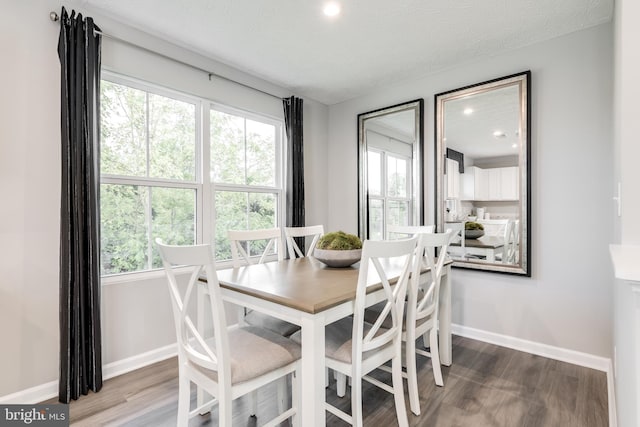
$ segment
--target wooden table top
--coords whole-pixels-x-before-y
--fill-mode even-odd
[[[502,237],[494,236],[483,236],[476,239],[465,239],[465,247],[485,248],[492,249],[496,249],[500,247],[504,246],[504,240]],[[460,246],[460,242],[456,242],[451,244],[451,246]]]
[[[359,270],[359,264],[345,268],[331,268],[312,257],[305,257],[296,259],[265,263],[217,271],[218,279],[222,288],[226,288],[260,298],[302,311],[314,314],[345,302],[355,299]],[[369,274],[369,285],[372,291],[381,287],[377,274]],[[399,263],[391,266],[390,276],[397,280],[402,267]]]

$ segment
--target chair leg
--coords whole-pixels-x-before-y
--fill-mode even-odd
[[[406,361],[407,377],[409,398],[411,411],[416,415],[420,415],[420,406],[418,389],[416,359],[415,334],[412,339],[410,336],[406,343],[405,351],[406,357]]]
[[[346,393],[346,380],[347,376],[344,374],[336,372],[336,377],[337,383],[336,381],[337,396],[340,397],[344,397]]]
[[[232,401],[229,397],[224,395],[224,393],[220,393],[218,402],[219,416],[218,425],[221,427],[232,427]]]
[[[441,369],[441,365],[439,356],[438,337],[437,333],[437,329],[435,327],[431,329],[430,336],[430,349],[431,359],[435,382],[437,386],[443,386],[443,379]]]
[[[190,381],[186,375],[179,373],[179,389],[178,406],[177,427],[187,427],[189,422],[190,402]]]
[[[325,388],[328,388],[330,383],[329,376],[329,368],[325,368]]]
[[[257,412],[257,390],[256,392],[255,390],[248,393],[249,402],[250,416],[251,416],[255,417]]]
[[[300,408],[301,402],[300,395],[301,391],[300,382],[300,371],[298,370],[291,374],[291,393],[292,407],[295,411],[292,419],[292,423],[293,427],[300,427],[301,423]]]
[[[362,392],[362,378],[354,378],[352,382],[351,395],[352,422],[353,427],[363,427]],[[338,374],[344,377],[347,377],[343,374]]]
[[[397,415],[397,419],[399,427],[408,427],[408,421],[404,397],[404,390],[401,363],[402,365],[402,359],[399,345],[395,356],[392,360],[392,377],[395,403]]]
[[[286,399],[287,379],[286,375],[277,381],[277,399],[278,413],[281,414],[285,411]]]

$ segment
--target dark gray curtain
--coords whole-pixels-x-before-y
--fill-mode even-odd
[[[58,47],[58,53],[61,66],[61,153],[62,165],[61,186],[59,314],[60,318],[60,360],[59,401],[65,403],[91,391],[98,392],[102,386],[101,334],[100,317],[99,208],[99,126],[100,36],[93,31],[98,29],[91,18],[84,18],[73,10],[70,17],[63,6],[60,19],[61,23]]]
[[[283,100],[284,113],[287,141],[287,171],[286,175],[287,179],[286,188],[286,225],[292,227],[305,225],[304,168],[303,145],[303,100],[292,96]],[[304,238],[296,238],[296,242],[300,248],[304,248]]]

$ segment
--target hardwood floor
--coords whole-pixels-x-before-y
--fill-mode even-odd
[[[420,390],[422,414],[418,416],[409,413],[410,426],[456,427],[460,426],[551,427],[599,427],[608,425],[607,382],[605,373],[465,338],[453,336],[453,365],[449,368],[443,367],[445,387],[436,387],[433,381],[430,359],[419,358],[419,374],[423,379]],[[174,427],[177,410],[177,359],[173,358],[106,381],[101,392],[83,397],[70,405],[71,426],[137,426]],[[364,408],[366,426],[396,426],[393,398],[387,393],[365,382],[363,387],[365,397]],[[246,399],[242,398],[233,402],[234,426],[256,426],[275,416],[275,387],[268,387],[259,392],[259,403],[257,419],[248,416]],[[335,380],[327,390],[327,397],[332,404],[349,411],[350,406],[349,391],[342,400],[335,394]],[[217,426],[215,409],[212,414],[191,420],[190,426]],[[326,416],[328,426],[342,426],[347,424],[330,414]],[[375,376],[386,379],[388,374],[381,372]]]

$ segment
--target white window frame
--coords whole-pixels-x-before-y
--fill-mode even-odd
[[[214,206],[214,195],[216,191],[244,192],[251,193],[276,194],[277,200],[276,227],[282,228],[285,223],[285,217],[286,199],[284,189],[284,155],[285,151],[284,140],[284,124],[283,120],[270,117],[266,115],[262,115],[211,101],[206,109],[207,125],[204,129],[210,130],[209,118],[211,110],[217,111],[232,115],[243,117],[243,118],[273,125],[276,131],[275,140],[276,145],[275,152],[276,159],[275,172],[276,173],[274,186],[257,186],[237,184],[231,184],[215,182],[210,179],[210,170],[208,171],[207,180],[210,186],[208,193],[211,200],[210,206]],[[232,267],[232,260],[216,260],[216,265],[223,268]],[[215,220],[211,221],[211,231],[207,234],[213,239],[213,233],[216,227]],[[265,258],[269,261],[274,261],[278,258],[274,255]],[[210,138],[210,132],[206,131],[207,138]],[[207,167],[210,165],[210,160],[208,160]],[[206,147],[211,147],[209,142]]]
[[[412,171],[412,159],[401,154],[377,148],[368,148],[368,151],[376,152],[380,154],[381,162],[381,188],[380,195],[369,195],[369,200],[378,200],[382,202],[383,209],[382,228],[382,235],[388,239],[388,219],[390,215],[390,202],[408,202],[408,213],[412,212],[413,201],[411,197],[412,191],[412,183],[409,179],[406,184],[407,188],[406,197],[393,197],[389,196],[388,181],[388,156],[405,160],[407,165],[406,172],[406,176],[410,178]],[[413,225],[413,218],[410,214],[408,219],[409,225]]]

